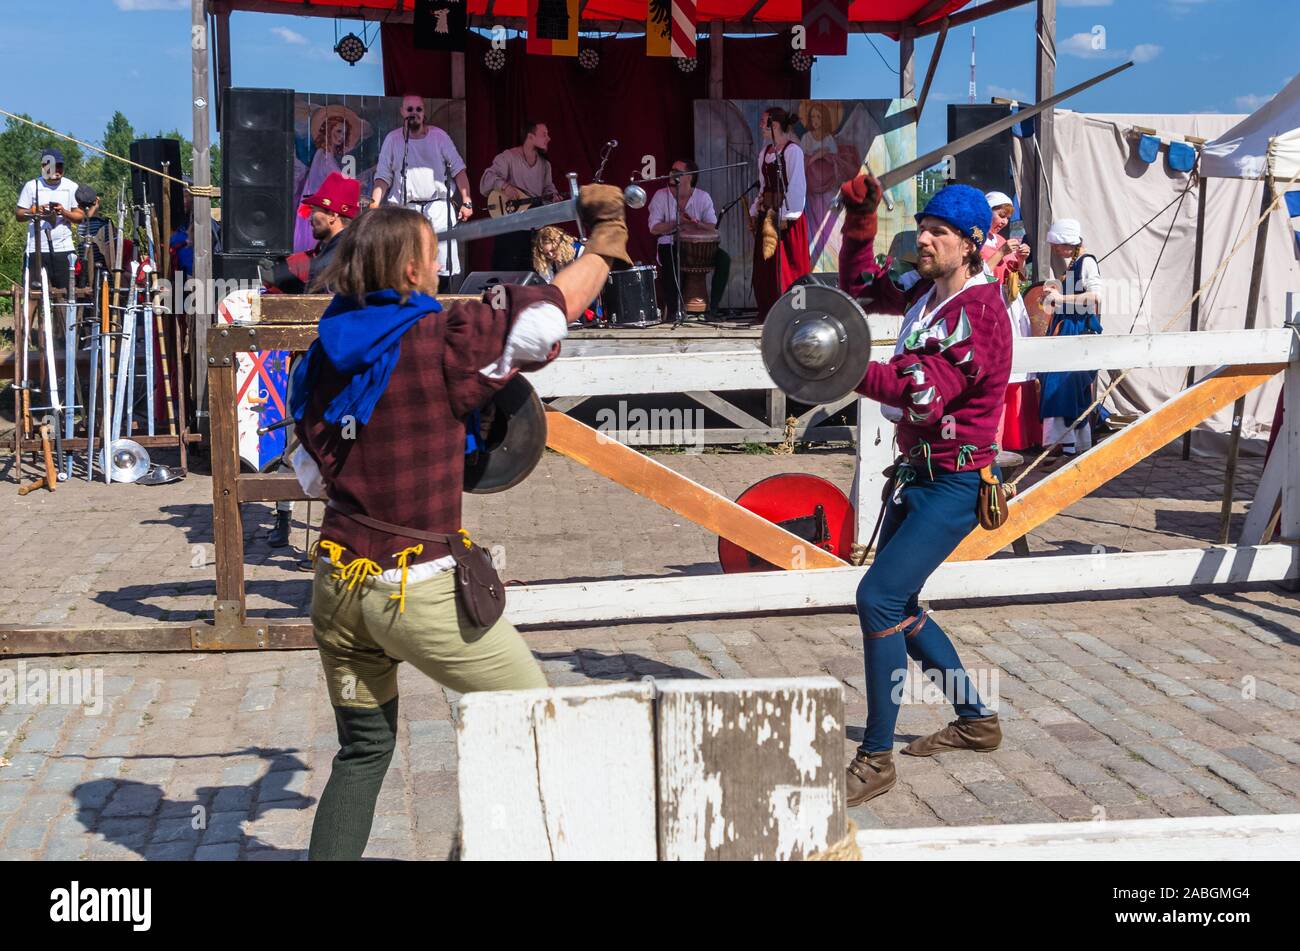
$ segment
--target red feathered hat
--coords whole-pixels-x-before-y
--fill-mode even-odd
[[[306,218],[310,216],[312,209],[317,209],[351,219],[356,217],[360,209],[360,184],[358,180],[349,178],[337,172],[333,172],[324,181],[314,194],[303,197],[299,212],[300,217]]]

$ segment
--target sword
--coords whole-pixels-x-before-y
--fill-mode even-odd
[[[583,238],[577,201],[579,190],[575,173],[567,173],[571,198],[540,207],[517,212],[497,218],[483,219],[458,225],[446,231],[438,233],[439,241],[469,241],[574,221],[578,223],[581,238]],[[645,196],[644,191],[634,184],[624,189],[624,200],[629,207],[638,208],[644,204]]]
[[[1053,107],[1058,103],[1131,67],[1133,62],[1129,61],[1048,98],[1034,105],[1022,109],[967,134],[896,168],[889,170],[878,177],[882,192],[908,179],[918,172],[925,170],[946,156],[962,152],[1021,122]],[[837,194],[833,208],[840,208],[840,198]],[[867,171],[864,163],[861,171]]]

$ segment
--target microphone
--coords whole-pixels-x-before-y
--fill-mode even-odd
[[[606,148],[611,149],[618,147],[618,139],[610,139],[605,145]]]

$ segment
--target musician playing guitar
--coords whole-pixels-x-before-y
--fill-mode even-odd
[[[500,152],[480,180],[480,191],[483,196],[502,205],[501,211],[509,212],[555,201],[558,197],[546,151],[549,141],[549,133],[545,123],[535,120],[527,120],[522,127],[523,144]],[[531,263],[532,231],[523,231],[496,237],[494,244],[492,270],[529,270]]]

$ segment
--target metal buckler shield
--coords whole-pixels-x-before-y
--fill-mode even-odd
[[[761,350],[766,369],[776,385],[793,399],[813,405],[833,402],[851,393],[863,379],[870,359],[871,335],[866,314],[852,297],[836,288],[815,284],[792,287],[773,305],[764,323]]]
[[[465,491],[477,494],[486,494],[504,491],[520,483],[532,472],[540,460],[546,447],[547,429],[544,406],[531,385],[522,374],[516,374],[481,411],[481,436],[482,448],[466,457],[463,483]]]

